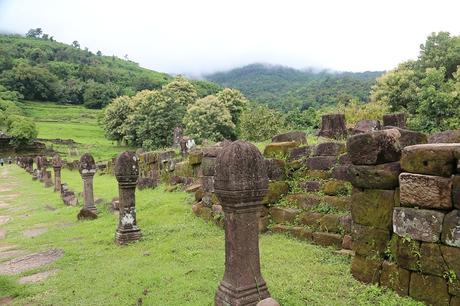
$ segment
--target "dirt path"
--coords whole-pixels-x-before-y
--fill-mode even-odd
[[[5,242],[8,232],[5,227],[10,222],[15,222],[15,218],[9,215],[12,211],[12,207],[15,200],[21,196],[16,190],[20,183],[17,178],[11,175],[8,167],[4,167],[0,169],[0,275],[15,275],[50,264],[63,255],[63,251],[58,249],[50,249],[35,253],[31,253],[16,246]],[[23,284],[37,282],[45,279],[57,273],[59,270],[54,269],[52,270],[44,271],[20,278],[19,282]],[[48,230],[46,227],[32,227],[24,230],[22,234],[26,237],[31,238],[35,237],[44,233]],[[12,301],[12,297],[2,297],[0,294],[0,304]]]

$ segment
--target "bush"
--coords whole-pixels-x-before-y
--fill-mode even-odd
[[[277,111],[261,105],[257,106],[254,106],[244,111],[240,118],[240,137],[245,140],[254,141],[263,141],[271,138],[272,136],[280,133],[286,129],[286,122],[283,114]]]
[[[35,123],[32,119],[17,115],[12,115],[7,118],[7,133],[13,138],[12,142],[17,145],[21,145],[26,144],[37,137],[38,133]]]

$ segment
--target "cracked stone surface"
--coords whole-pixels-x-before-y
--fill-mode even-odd
[[[26,237],[31,238],[39,236],[48,231],[48,229],[46,228],[31,228],[33,229],[28,229],[23,231],[23,235]]]
[[[19,283],[21,284],[34,283],[39,282],[46,279],[51,276],[55,275],[59,270],[57,269],[52,269],[52,270],[36,273],[31,275],[22,277],[19,279]]]
[[[61,250],[57,249],[51,249],[44,251],[40,252],[31,254],[18,258],[9,261],[0,265],[0,274],[7,275],[13,275],[18,274],[22,272],[40,267],[51,263],[61,257],[65,253]]]

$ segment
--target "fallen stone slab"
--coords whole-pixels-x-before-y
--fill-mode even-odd
[[[292,131],[286,133],[277,135],[272,138],[272,142],[274,143],[285,142],[289,142],[293,141],[300,145],[301,144],[307,144],[306,133],[301,131]]]
[[[0,240],[2,240],[6,238],[6,233],[7,233],[5,229],[0,229]]]
[[[28,253],[27,252],[23,250],[14,249],[8,250],[0,252],[0,261],[11,260],[9,259],[15,258],[21,256],[23,256]]]
[[[264,150],[264,157],[271,158],[269,157],[278,158],[282,158],[286,156],[290,150],[298,146],[297,142],[291,141],[289,142],[281,142],[271,143],[266,146]]]
[[[55,275],[59,270],[57,269],[52,269],[52,270],[36,273],[31,275],[22,277],[19,279],[19,283],[21,284],[36,283],[44,280],[51,276]]]
[[[415,240],[429,242],[436,242],[439,240],[442,229],[444,214],[438,211],[401,207],[395,207],[393,215],[393,231],[401,237],[408,236]]]
[[[419,174],[405,173],[401,173],[399,177],[400,189],[400,202],[402,206],[417,207],[435,209],[452,209],[452,179],[443,177]]]
[[[0,216],[0,225],[8,223],[11,219],[9,216]]]
[[[429,136],[428,141],[430,143],[460,143],[460,130],[449,130],[441,132],[432,134],[433,135]]]
[[[399,140],[400,143],[402,148],[409,146],[420,144],[425,144],[428,142],[427,137],[427,135],[423,133],[405,129],[397,127],[392,126],[388,126],[383,129],[396,129],[400,132],[401,136]]]
[[[34,228],[32,229],[28,229],[23,231],[23,234],[25,237],[32,238],[39,236],[43,234],[49,230],[46,228]]]
[[[5,275],[13,275],[21,273],[25,271],[37,268],[51,263],[61,257],[65,253],[61,250],[57,249],[52,249],[40,252],[24,256],[24,257],[17,258],[2,264],[0,264],[0,274]]]
[[[399,184],[399,175],[401,172],[401,168],[399,162],[393,162],[391,163],[387,163],[374,166],[372,165],[350,165],[348,169],[349,177],[350,182],[353,186],[361,188],[374,189],[395,189]]]
[[[306,158],[305,164],[309,170],[330,170],[337,162],[337,156],[314,156],[316,157],[311,157],[307,159]]]
[[[346,148],[344,143],[336,142],[324,142],[326,143],[321,143],[316,145],[316,147],[314,151],[314,155],[317,156],[337,156],[341,154],[346,152]]]

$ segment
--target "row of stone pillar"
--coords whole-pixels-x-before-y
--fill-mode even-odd
[[[215,297],[215,305],[221,306],[226,305],[238,306],[243,305],[279,305],[270,296],[266,283],[263,278],[260,269],[258,220],[263,205],[262,200],[268,190],[268,180],[266,164],[259,150],[252,144],[242,141],[235,141],[224,148],[219,154],[216,161],[215,192],[222,204],[225,215],[225,272],[223,278],[218,287]],[[116,243],[122,245],[141,239],[141,230],[137,224],[135,202],[135,192],[139,175],[139,166],[137,156],[132,152],[124,152],[117,157],[114,170],[118,182],[119,196],[119,219],[115,237]],[[84,210],[97,214],[96,208],[94,204],[93,185],[93,178],[96,171],[96,165],[91,155],[86,154],[81,157],[79,170],[83,180],[83,186]],[[52,161],[55,177],[55,191],[60,191],[62,161],[57,154]]]

